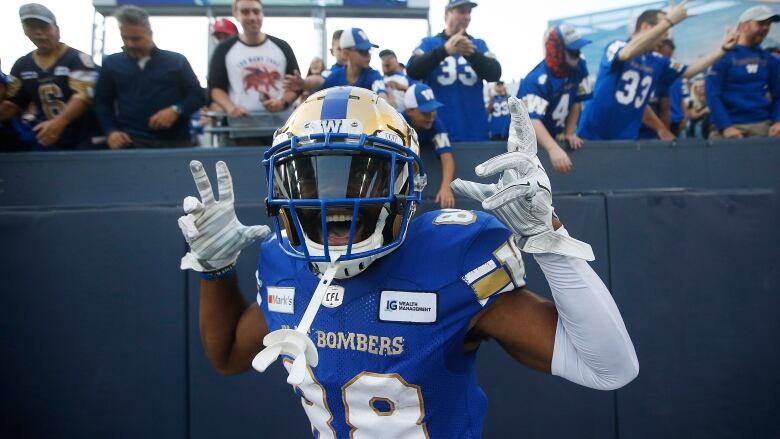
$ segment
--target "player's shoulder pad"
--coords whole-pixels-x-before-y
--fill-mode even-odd
[[[465,274],[493,259],[493,252],[500,248],[508,239],[511,233],[501,222],[488,213],[455,209],[447,209],[428,212],[415,219],[410,226],[404,243],[392,255],[395,266],[400,272],[431,273],[435,274],[423,280],[429,283],[448,284],[461,281]],[[442,285],[427,285],[434,288]]]

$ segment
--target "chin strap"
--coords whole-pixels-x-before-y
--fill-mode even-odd
[[[337,261],[330,264],[321,278],[313,294],[301,320],[295,329],[282,329],[271,332],[264,337],[263,342],[266,347],[252,360],[252,365],[257,371],[262,372],[282,354],[290,356],[294,358],[287,380],[288,383],[296,386],[302,383],[306,374],[306,366],[316,367],[318,363],[318,354],[315,346],[308,335],[309,330],[321,304],[325,294],[339,270],[340,263]]]

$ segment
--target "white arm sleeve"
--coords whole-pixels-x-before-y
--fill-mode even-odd
[[[547,253],[534,255],[550,286],[559,316],[557,325],[552,363],[552,374],[591,388],[602,390],[614,390],[627,384],[637,376],[639,367],[635,351],[618,309],[608,289],[586,261],[577,258]],[[561,227],[557,233],[569,234]]]

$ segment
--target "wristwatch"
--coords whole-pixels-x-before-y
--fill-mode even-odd
[[[177,114],[181,115],[183,110],[182,109],[179,105],[175,104],[170,107],[170,108],[174,110]]]

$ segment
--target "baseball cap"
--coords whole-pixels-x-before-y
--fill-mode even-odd
[[[365,32],[359,28],[351,28],[343,32],[340,38],[340,46],[342,49],[349,48],[355,48],[359,50],[368,50],[371,48],[378,48],[379,46],[370,42]]]
[[[762,5],[758,5],[760,6],[755,6],[748,9],[739,17],[738,24],[747,21],[764,21],[769,19],[773,22],[777,22],[780,21],[780,15],[776,14],[769,7]]]
[[[558,33],[567,49],[578,50],[586,45],[591,43],[591,41],[583,38],[580,34],[574,27],[565,23],[563,23],[557,26]]]
[[[473,8],[477,6],[478,6],[478,4],[472,1],[466,0],[449,0],[445,8],[445,10],[449,10],[463,5],[467,5]]]
[[[19,14],[22,22],[29,19],[36,19],[47,23],[51,25],[56,25],[56,19],[53,13],[46,7],[40,4],[34,3],[23,4],[19,9]]]
[[[214,21],[212,28],[212,34],[223,33],[232,36],[239,34],[237,28],[235,24],[226,18],[220,18]]]
[[[415,83],[406,90],[404,97],[404,104],[407,109],[412,109],[416,108],[420,111],[426,113],[431,112],[444,105],[436,100],[432,90],[428,85],[421,83]]]

